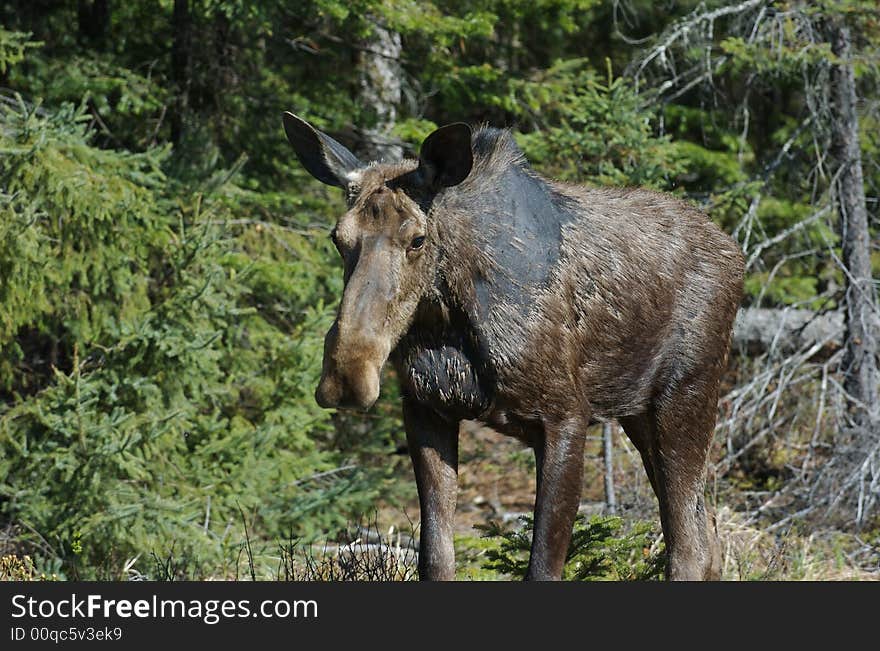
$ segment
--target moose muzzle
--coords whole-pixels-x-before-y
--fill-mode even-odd
[[[377,342],[366,341],[362,339],[340,347],[339,324],[334,324],[325,339],[324,359],[322,373],[315,395],[317,403],[323,408],[348,407],[367,409],[373,405],[379,396],[380,388],[380,371],[387,355],[383,355]]]

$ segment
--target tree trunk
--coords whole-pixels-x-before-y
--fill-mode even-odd
[[[614,485],[613,466],[613,438],[615,427],[613,423],[609,422],[604,422],[602,431],[603,435],[604,488],[605,498],[606,512],[613,515],[617,513],[617,505]]]
[[[850,412],[857,428],[868,428],[878,421],[877,304],[873,283],[870,255],[870,243],[859,138],[859,124],[856,109],[857,97],[853,66],[850,60],[851,35],[848,28],[840,23],[831,27],[832,52],[842,61],[831,69],[831,87],[833,110],[831,151],[840,168],[835,190],[840,216],[840,229],[842,245],[842,260],[846,270],[845,324],[846,328],[844,369],[844,388],[851,397]]]
[[[172,32],[171,73],[175,89],[175,95],[170,117],[172,144],[179,145],[184,135],[185,126],[185,116],[188,109],[189,73],[191,46],[191,24],[192,20],[189,0],[174,0],[174,5],[172,19]]]
[[[357,153],[367,160],[399,160],[403,154],[402,148],[395,139],[390,137],[390,133],[397,120],[397,114],[402,95],[401,90],[402,68],[400,62],[402,47],[400,34],[375,22],[372,36],[361,49],[358,65],[359,69],[361,102],[373,115],[375,120],[372,128],[364,130]]]
[[[79,33],[84,41],[99,49],[103,49],[106,44],[106,38],[110,23],[110,5],[109,0],[78,0],[77,13]]]
[[[397,111],[401,98],[401,82],[402,69],[400,61],[402,47],[400,35],[384,27],[374,20],[372,36],[358,45],[356,62],[359,87],[358,92],[361,104],[372,113],[372,127],[365,127],[356,132],[352,149],[364,161],[386,160],[390,161],[399,160],[403,154],[402,147],[388,136],[397,119]],[[353,413],[337,412],[332,419],[337,441],[342,441],[363,435],[372,427],[365,417]]]

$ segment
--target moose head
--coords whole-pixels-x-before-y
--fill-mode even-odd
[[[470,127],[460,122],[436,129],[422,143],[417,160],[407,159],[396,163],[363,162],[343,145],[290,112],[283,113],[285,133],[302,165],[318,180],[345,190],[349,209],[339,217],[330,235],[343,261],[344,292],[334,324],[325,337],[322,375],[315,396],[321,407],[351,406],[368,409],[379,396],[381,371],[390,354],[410,325],[420,302],[433,288],[438,255],[436,240],[438,228],[430,209],[435,197],[446,188],[460,184],[469,176],[473,162]]]

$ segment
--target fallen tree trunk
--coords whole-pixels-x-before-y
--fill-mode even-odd
[[[766,353],[783,355],[808,348],[818,343],[826,342],[823,351],[827,354],[840,348],[843,342],[844,326],[844,315],[840,312],[832,312],[820,313],[805,309],[786,309],[742,308],[737,315],[734,326],[732,351],[750,355]]]

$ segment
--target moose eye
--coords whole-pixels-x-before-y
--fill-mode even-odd
[[[410,244],[410,250],[417,250],[421,248],[424,244],[425,240],[425,236],[419,236],[414,238]]]

